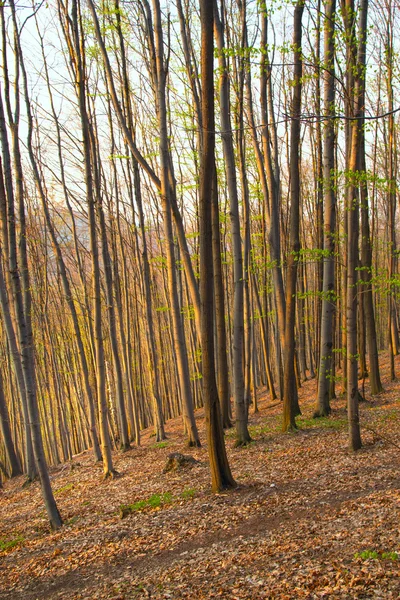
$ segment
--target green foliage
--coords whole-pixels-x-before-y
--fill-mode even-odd
[[[54,491],[54,493],[55,495],[63,493],[71,490],[74,489],[74,484],[72,483],[70,483]]]
[[[202,378],[202,373],[200,372],[195,372],[190,376],[190,380],[193,381],[201,380]]]
[[[261,436],[261,437],[267,433],[271,433],[275,430],[269,425],[259,425],[257,426],[249,426],[248,429],[249,433],[251,437],[256,436]]]
[[[181,496],[184,500],[188,500],[193,498],[196,495],[197,491],[196,489],[191,488],[187,488],[182,492]]]
[[[344,418],[334,418],[331,416],[315,418],[307,418],[303,416],[299,416],[296,421],[300,428],[319,428],[340,430],[347,426],[347,420]]]
[[[194,306],[191,304],[187,305],[182,306],[181,313],[183,316],[185,320],[194,320],[195,316]]]
[[[108,156],[109,160],[114,160],[121,159],[127,160],[130,158],[129,155],[117,154],[112,154]]]
[[[165,306],[160,306],[155,308],[156,312],[168,312],[169,310],[169,308],[166,304]]]
[[[172,501],[172,494],[169,492],[162,494],[154,494],[147,499],[141,500],[129,505],[120,505],[120,511],[121,519],[131,513],[138,512],[142,511],[146,509],[156,509]]]
[[[22,543],[25,539],[23,536],[19,535],[18,536],[12,539],[8,540],[4,539],[0,539],[0,552],[4,552],[13,548],[17,546]]]
[[[120,505],[120,516],[122,519],[130,514],[143,511],[149,509],[155,510],[159,509],[163,506],[171,503],[174,499],[170,491],[162,494],[154,494],[146,499],[140,500],[132,504],[124,505]],[[197,490],[193,488],[187,488],[180,494],[180,498],[184,500],[191,500],[196,496]],[[164,442],[159,443],[163,444]]]
[[[281,420],[280,416],[275,416],[268,421],[258,425],[248,427],[248,430],[252,438],[258,436],[262,437],[267,434],[275,433],[280,431]]]
[[[166,257],[160,254],[151,258],[150,259],[150,263],[161,268],[167,268],[167,261]]]
[[[396,552],[390,551],[392,552],[380,552],[367,550],[359,553],[355,553],[354,557],[355,559],[368,560],[374,559],[377,560],[387,560],[396,561],[400,559],[400,555]]]
[[[154,443],[152,446],[152,448],[164,448],[168,446],[168,441],[162,441],[160,442]]]

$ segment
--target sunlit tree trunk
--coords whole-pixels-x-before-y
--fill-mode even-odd
[[[225,169],[230,205],[231,232],[233,251],[233,269],[234,291],[232,356],[232,362],[236,428],[236,445],[246,445],[250,440],[250,435],[247,426],[247,409],[245,404],[244,389],[243,353],[244,337],[244,302],[243,263],[238,194],[232,130],[230,115],[229,79],[224,52],[225,47],[223,22],[219,13],[218,7],[215,2],[214,7],[215,20],[214,27],[220,70],[219,93],[220,101],[222,136],[222,141],[225,165]]]
[[[200,0],[201,32],[201,49],[202,111],[204,131],[202,152],[200,159],[200,190],[199,211],[200,233],[200,287],[202,327],[201,331],[203,375],[203,390],[207,435],[207,440],[213,491],[217,492],[235,486],[226,454],[222,419],[216,381],[214,352],[213,278],[213,249],[212,244],[213,228],[212,207],[215,164],[214,153],[215,139],[213,61],[213,0]],[[219,227],[218,220],[214,218],[214,226]]]
[[[336,225],[335,160],[335,124],[333,119],[335,111],[335,72],[334,68],[335,52],[335,18],[336,4],[335,0],[330,0],[326,5],[324,24],[324,70],[323,74],[324,86],[324,112],[326,120],[324,124],[323,177],[324,211],[324,234],[323,283],[319,372],[317,405],[314,416],[326,416],[330,414],[330,396],[332,373],[332,362],[334,345],[333,328],[336,304],[335,291],[335,247]]]

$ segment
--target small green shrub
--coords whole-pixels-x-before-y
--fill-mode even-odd
[[[268,421],[258,425],[251,426],[247,427],[251,437],[255,437],[259,436],[262,437],[267,434],[276,433],[281,430],[281,419],[280,415],[275,417],[271,417]]]
[[[74,489],[74,484],[72,483],[70,483],[54,491],[54,493],[55,495],[63,493],[71,490]]]
[[[400,555],[396,552],[382,552],[381,557],[384,560],[389,560],[396,561],[400,559]]]
[[[10,540],[2,539],[0,539],[0,552],[3,552],[11,549],[23,542],[25,538],[23,536],[19,535],[17,537]]]
[[[195,489],[189,488],[187,489],[186,489],[182,492],[181,497],[186,500],[193,498],[195,496],[197,492]]]
[[[164,448],[168,446],[168,441],[162,441],[160,442],[159,442],[152,444],[152,448]]]
[[[121,505],[120,509],[120,513],[121,519],[132,513],[141,511],[145,509],[150,508],[154,509],[166,504],[170,503],[172,499],[172,494],[169,492],[162,494],[154,494],[147,499],[141,500],[129,505]]]
[[[228,429],[230,430],[225,431],[225,437],[230,439],[235,438],[236,434],[236,432],[234,428]]]
[[[400,559],[400,555],[396,552],[380,552],[367,550],[360,553],[355,553],[354,558],[357,559],[368,560],[372,559],[383,560],[389,560],[396,561]]]

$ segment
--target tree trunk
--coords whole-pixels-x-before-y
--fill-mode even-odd
[[[213,231],[212,207],[213,201],[213,184],[215,184],[215,171],[214,152],[215,140],[213,62],[213,0],[200,0],[201,36],[201,54],[202,110],[204,130],[203,139],[203,149],[200,159],[200,189],[199,210],[200,232],[200,287],[202,328],[201,333],[203,374],[203,391],[208,447],[212,481],[212,488],[215,493],[236,486],[231,473],[226,453],[221,412],[217,389],[215,373],[214,347],[213,286],[213,247],[212,243]],[[219,227],[218,219],[214,219],[214,226]]]
[[[335,73],[334,69],[335,51],[335,22],[336,0],[330,0],[326,5],[326,10],[324,24],[324,111],[327,118],[324,125],[323,175],[324,211],[324,226],[323,291],[321,321],[320,355],[317,405],[313,416],[320,417],[329,415],[331,411],[330,402],[330,394],[332,374],[332,362],[334,342],[333,331],[336,304],[335,283],[335,247],[336,225],[335,160],[334,150],[335,144],[335,125],[333,117],[335,110]]]
[[[296,428],[295,418],[297,410],[297,390],[295,384],[295,373],[294,369],[295,353],[295,326],[296,290],[298,261],[300,257],[300,237],[299,233],[300,225],[299,213],[300,209],[300,184],[299,161],[300,139],[300,124],[302,79],[302,56],[301,52],[302,22],[302,16],[304,8],[304,0],[299,0],[295,6],[294,19],[293,46],[294,50],[294,76],[291,115],[290,168],[290,198],[291,202],[290,211],[289,252],[287,263],[286,292],[285,339],[284,352],[284,375],[283,418],[283,431],[288,431]]]
[[[217,4],[214,4],[214,30],[218,52],[218,57],[220,68],[220,78],[219,89],[221,114],[222,141],[225,164],[225,168],[230,204],[231,231],[233,251],[233,269],[234,291],[232,358],[232,360],[236,429],[236,445],[244,445],[251,441],[247,426],[248,418],[244,395],[243,349],[244,341],[244,297],[242,248],[240,228],[239,205],[232,131],[230,119],[229,82],[227,67],[224,52],[224,32],[222,22],[219,17]]]

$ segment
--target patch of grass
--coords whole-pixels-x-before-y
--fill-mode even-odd
[[[396,552],[382,552],[381,554],[381,558],[384,559],[389,560],[396,561],[400,559],[400,555]]]
[[[257,440],[251,439],[247,442],[238,444],[237,442],[235,445],[235,447],[240,449],[247,450],[255,445],[256,441]]]
[[[169,492],[162,494],[154,494],[147,499],[141,500],[129,505],[120,505],[120,515],[122,519],[129,514],[136,512],[139,512],[145,509],[151,508],[152,509],[156,509],[162,506],[171,502],[172,498],[172,494]]]
[[[74,489],[74,484],[72,483],[70,483],[54,491],[54,493],[55,495],[63,493],[71,490]]]
[[[263,436],[264,434],[269,433],[272,431],[271,427],[268,425],[259,425],[255,426],[249,426],[248,429],[249,432],[251,437],[259,436]]]
[[[75,524],[78,520],[79,518],[78,516],[74,516],[69,519],[65,521],[65,525],[71,526]]]
[[[390,410],[385,412],[379,416],[379,421],[383,423],[389,421],[397,421],[399,417],[399,415],[398,411]]]
[[[168,446],[168,441],[162,441],[160,442],[159,442],[152,444],[152,448],[164,448]]]
[[[236,434],[236,432],[234,428],[232,428],[230,429],[225,431],[225,437],[231,439],[235,438]]]
[[[181,494],[181,497],[186,500],[192,499],[195,495],[196,495],[197,491],[196,489],[188,488],[189,489],[185,489]]]
[[[7,540],[5,539],[0,539],[0,552],[4,552],[13,548],[18,545],[22,543],[25,539],[23,536],[19,535],[18,536],[12,539]]]
[[[368,560],[372,559],[383,560],[387,560],[396,561],[400,559],[400,555],[396,552],[380,552],[367,550],[360,553],[355,553],[354,558],[357,559]]]
[[[308,418],[301,416],[296,418],[296,422],[299,428],[315,428],[332,429],[339,430],[347,426],[347,420],[343,418],[333,418],[332,416],[326,417]]]
[[[251,437],[261,436],[262,437],[268,434],[279,432],[281,428],[281,422],[280,417],[278,417],[262,424],[257,425],[248,427],[249,432]]]

